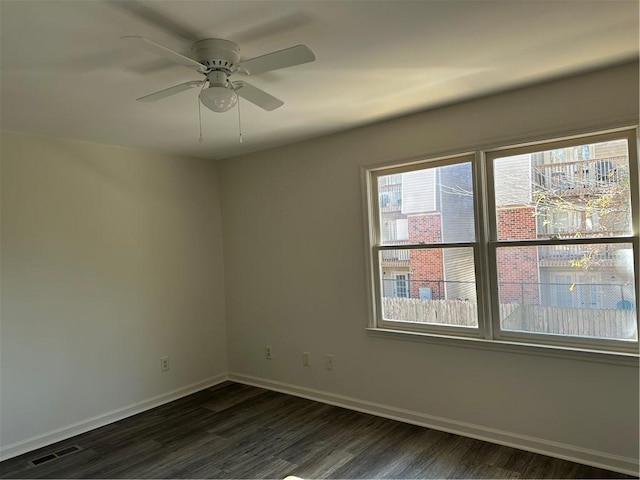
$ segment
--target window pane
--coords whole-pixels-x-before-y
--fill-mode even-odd
[[[396,249],[380,251],[382,311],[384,320],[388,320],[445,325],[451,325],[476,328],[478,324],[474,258],[472,247],[454,248],[415,249],[407,250]]]
[[[632,246],[628,243],[587,245],[567,244],[551,246],[503,247],[497,248],[497,259],[501,329],[506,330],[583,337],[636,341],[638,337],[636,318],[637,301],[635,296]]]
[[[626,139],[622,139],[500,158],[494,161],[494,177],[498,240],[508,240],[618,236],[627,236],[632,234],[628,149]]]
[[[382,245],[423,244],[434,244],[446,242],[471,242],[475,240],[473,195],[471,163],[467,162],[443,167],[429,168],[399,174],[387,175],[378,177],[379,233]]]

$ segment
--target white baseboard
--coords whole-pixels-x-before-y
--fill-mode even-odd
[[[263,388],[357,411],[468,437],[583,464],[627,474],[637,476],[640,467],[638,459],[616,455],[543,439],[485,427],[469,423],[402,409],[326,392],[236,373],[229,373],[228,380]]]
[[[619,456],[566,444],[489,428],[465,422],[425,414],[322,391],[235,373],[218,375],[163,394],[74,424],[3,447],[0,454],[1,461],[29,452],[159,406],[228,380],[263,388],[357,411],[451,433],[593,466],[631,475],[638,476],[639,464],[638,459]]]
[[[182,387],[134,404],[96,416],[50,432],[29,438],[23,441],[8,445],[0,450],[0,461],[8,459],[46,446],[89,431],[159,406],[228,380],[227,374],[225,373]]]

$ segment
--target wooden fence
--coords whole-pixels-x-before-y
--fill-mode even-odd
[[[632,340],[637,339],[636,320],[636,312],[632,310],[592,309],[549,307],[534,305],[500,304],[500,315],[502,328],[506,330],[590,337]],[[443,325],[475,327],[478,325],[477,304],[472,302],[455,300],[428,300],[409,298],[398,298],[384,297],[382,305],[385,318],[402,321]]]
[[[477,304],[475,303],[457,300],[427,300],[411,298],[383,297],[383,310],[385,318],[411,322],[428,323],[434,323],[442,325],[469,326],[475,327],[478,325],[477,308]]]
[[[632,310],[604,309],[590,309],[555,307],[548,307],[536,305],[521,305],[509,315],[502,318],[502,327],[507,330],[522,331],[530,331],[540,333],[631,340],[637,339],[636,320],[636,312]]]

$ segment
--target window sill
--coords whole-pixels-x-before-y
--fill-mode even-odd
[[[367,328],[369,335],[373,337],[398,340],[430,343],[439,345],[511,353],[531,356],[532,355],[609,364],[639,368],[640,355],[627,353],[609,352],[585,349],[551,346],[463,337],[455,337],[381,328]]]

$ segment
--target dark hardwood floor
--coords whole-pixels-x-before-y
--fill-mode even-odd
[[[634,478],[620,474],[369,415],[296,397],[233,383],[226,383],[50,446],[0,463],[1,478],[284,478],[290,475],[309,478]],[[77,451],[34,466],[29,462],[72,446],[80,447]]]

